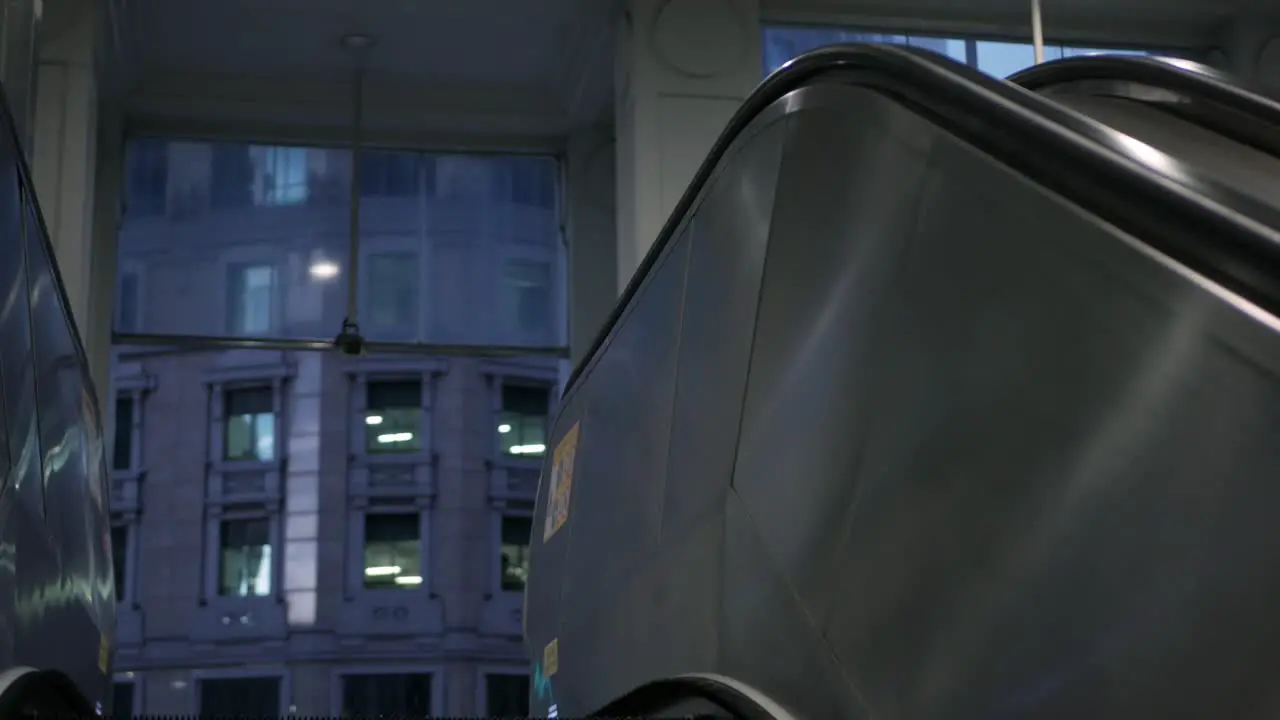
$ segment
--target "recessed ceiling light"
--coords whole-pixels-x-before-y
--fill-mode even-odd
[[[343,46],[348,49],[355,50],[366,49],[372,45],[372,40],[370,36],[362,34],[348,34],[343,36],[341,41]]]

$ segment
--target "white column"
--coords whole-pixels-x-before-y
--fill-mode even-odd
[[[743,100],[762,79],[761,38],[758,0],[628,0],[618,33],[615,85],[617,184],[617,262],[619,291],[626,285],[713,144]]]
[[[88,312],[92,263],[98,102],[95,72],[95,51],[100,3],[82,1],[73,23],[56,35],[43,37],[38,72],[32,169],[38,198],[50,235],[74,316],[84,336],[92,320]]]
[[[571,133],[567,149],[566,176],[566,192],[568,208],[569,342],[572,363],[582,358],[614,304],[618,289],[616,252],[615,183],[615,145],[611,128],[586,128]]]

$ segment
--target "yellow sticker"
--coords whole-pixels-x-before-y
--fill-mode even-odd
[[[573,482],[574,466],[579,435],[579,423],[575,423],[555,448],[553,455],[550,483],[547,495],[548,503],[544,527],[544,544],[565,524],[569,516],[569,505]]]
[[[558,639],[554,639],[544,648],[543,667],[543,676],[549,678],[555,675],[558,669]]]
[[[98,659],[98,665],[101,672],[106,674],[109,668],[110,652],[110,644],[106,634],[100,634],[100,641]]]

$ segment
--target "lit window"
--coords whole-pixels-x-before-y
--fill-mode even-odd
[[[276,290],[276,272],[274,266],[263,264],[235,264],[228,267],[228,332],[234,336],[260,336],[273,332],[274,309]]]
[[[275,437],[274,390],[268,386],[230,390],[225,393],[224,400],[225,426],[225,460],[253,460],[265,462],[275,459]]]
[[[502,389],[502,408],[497,429],[501,451],[509,455],[539,457],[545,453],[550,399],[548,388],[519,385],[504,385]]]
[[[116,399],[114,426],[114,440],[112,450],[112,469],[117,470],[129,470],[133,465],[132,455],[133,451],[134,401],[132,397],[122,396]]]
[[[222,521],[220,528],[220,576],[219,595],[244,597],[269,595],[272,587],[272,549],[270,541],[270,521],[264,518]]]
[[[501,526],[501,589],[505,591],[522,591],[526,585],[529,562],[529,545],[532,529],[532,519],[527,516],[503,516]]]
[[[126,600],[126,589],[129,527],[125,525],[114,525],[111,529],[111,537],[115,592],[117,603]]]
[[[507,261],[504,270],[504,292],[506,307],[506,316],[514,328],[522,335],[530,335],[543,338],[550,333],[552,320],[551,268],[549,262]]]
[[[530,680],[527,674],[504,674],[490,674],[486,676],[486,714],[492,717],[529,717]]]
[[[423,580],[421,575],[419,517],[417,513],[377,514],[365,515],[364,568],[364,587],[369,588],[412,588],[420,586]]]
[[[366,437],[366,451],[372,453],[389,453],[416,452],[422,449],[422,383],[418,380],[369,381],[367,388],[366,414],[363,419]]]

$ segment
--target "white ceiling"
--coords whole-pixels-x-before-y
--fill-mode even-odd
[[[288,128],[309,127],[340,134],[350,120],[352,55],[340,42],[347,33],[367,34],[374,42],[367,55],[366,120],[373,135],[419,145],[427,135],[469,145],[474,137],[509,138],[517,145],[531,138],[562,138],[569,128],[610,118],[614,23],[623,0],[116,0],[123,8],[131,77],[128,109],[144,126],[182,123],[193,132],[218,132],[221,126],[284,136]],[[1123,42],[1208,43],[1241,10],[1276,8],[1275,0],[1041,0],[1049,36]],[[1020,35],[1027,31],[1028,0],[763,0],[766,19],[908,26]]]

